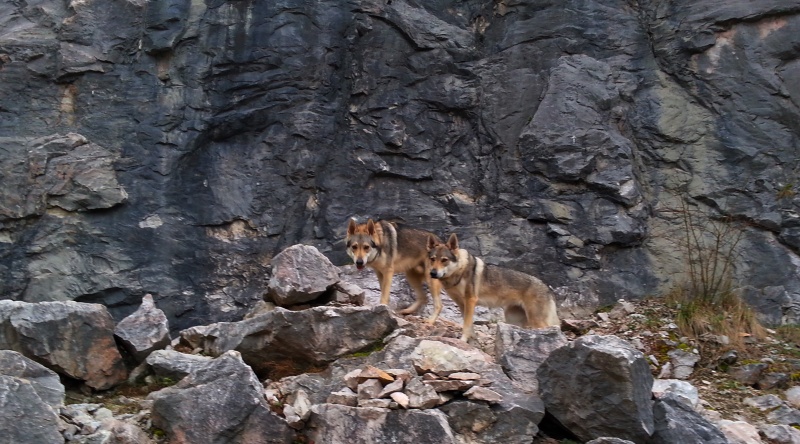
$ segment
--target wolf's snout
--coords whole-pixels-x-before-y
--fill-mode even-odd
[[[363,268],[364,266],[364,261],[360,259],[358,260],[356,260],[355,263],[356,266],[359,270]]]
[[[432,270],[431,269],[430,274],[431,278],[435,278],[438,279],[439,277],[439,276],[437,272],[438,271]]]

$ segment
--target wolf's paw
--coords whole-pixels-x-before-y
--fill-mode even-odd
[[[398,313],[402,315],[404,315],[415,314],[417,310],[412,306],[411,306],[404,309],[398,310]]]

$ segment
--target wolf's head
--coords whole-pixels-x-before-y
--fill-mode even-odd
[[[427,244],[430,270],[430,277],[440,279],[450,276],[457,268],[458,264],[458,248],[459,250],[457,235],[455,233],[451,234],[446,243],[441,243],[431,236],[429,236]]]
[[[350,219],[347,231],[346,243],[347,253],[353,260],[359,271],[376,258],[379,252],[380,237],[377,232],[375,224],[371,218],[366,224],[357,224],[354,219]]]

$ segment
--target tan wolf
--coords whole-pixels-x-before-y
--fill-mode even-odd
[[[461,310],[463,318],[462,340],[467,341],[471,336],[475,305],[503,308],[507,322],[518,324],[528,328],[541,328],[560,325],[554,297],[548,286],[535,277],[516,271],[492,265],[486,265],[481,259],[470,254],[467,250],[459,248],[457,235],[451,234],[446,244],[433,237],[429,237],[427,245],[430,271],[431,277],[441,282],[446,292],[457,304]]]
[[[423,288],[423,282],[426,282],[433,298],[434,310],[427,322],[434,323],[442,309],[442,304],[440,296],[441,286],[438,280],[432,279],[428,266],[426,242],[430,238],[438,241],[438,237],[430,232],[383,220],[374,221],[370,219],[364,224],[357,224],[354,219],[350,219],[345,240],[347,252],[359,270],[369,266],[375,271],[380,285],[381,293],[380,303],[388,306],[392,281],[394,273],[404,273],[416,296],[415,302],[404,310],[399,310],[400,315],[415,313],[427,304],[427,296]]]

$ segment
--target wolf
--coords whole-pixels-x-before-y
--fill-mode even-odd
[[[440,296],[441,288],[439,281],[432,279],[428,265],[426,243],[429,239],[439,240],[434,233],[383,220],[374,221],[370,219],[364,224],[358,224],[351,218],[349,222],[345,241],[348,254],[353,260],[359,270],[369,266],[375,271],[380,285],[381,295],[380,303],[388,306],[393,275],[397,273],[404,273],[416,296],[416,300],[408,307],[397,312],[401,314],[414,314],[427,304],[427,296],[423,288],[423,281],[427,284],[433,299],[434,309],[427,322],[433,324],[442,310],[442,304]]]
[[[473,334],[473,320],[475,307],[479,304],[490,307],[502,307],[507,322],[520,325],[527,328],[542,328],[560,325],[554,297],[548,286],[537,278],[524,273],[484,263],[480,258],[474,256],[464,249],[459,248],[457,235],[452,233],[445,244],[433,237],[429,237],[427,243],[430,276],[440,282],[448,295],[459,307],[463,316],[462,340],[467,341]]]

